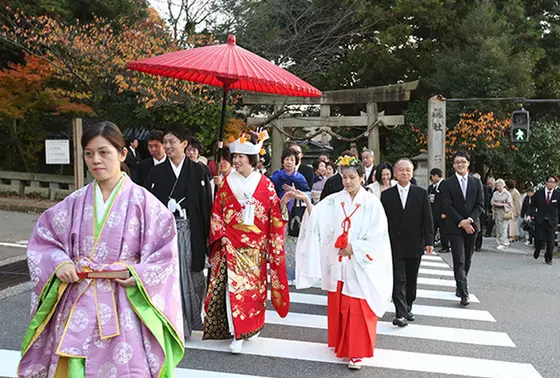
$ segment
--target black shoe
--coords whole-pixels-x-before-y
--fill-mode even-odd
[[[460,303],[461,307],[465,307],[469,305],[470,303],[469,298],[467,297],[462,297]]]
[[[476,252],[480,252],[481,250],[481,248],[475,248],[474,251]]]
[[[535,250],[533,254],[534,259],[538,259],[540,254],[540,251],[539,250]]]
[[[461,298],[461,294],[460,296],[458,289],[456,289],[455,296],[459,298]]]
[[[406,320],[410,322],[411,321],[415,321],[415,317],[413,313],[409,312],[406,317]]]
[[[551,265],[553,264],[552,261],[546,261],[546,264]]]
[[[392,324],[397,326],[400,327],[405,327],[409,324],[408,323],[405,317],[401,318],[394,318]]]
[[[449,253],[450,251],[450,249],[448,248],[444,249],[441,249],[437,252],[440,253]]]

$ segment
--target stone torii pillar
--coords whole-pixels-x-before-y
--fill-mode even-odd
[[[442,170],[444,177],[447,177],[446,170],[446,104],[445,99],[440,95],[429,98],[428,105],[428,172],[434,168],[438,168]]]

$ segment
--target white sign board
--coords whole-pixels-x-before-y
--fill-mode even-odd
[[[46,140],[45,143],[46,160],[46,164],[70,164],[70,151],[69,140]]]

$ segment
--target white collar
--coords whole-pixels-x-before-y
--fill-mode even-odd
[[[243,206],[247,200],[251,198],[254,194],[262,176],[260,172],[253,170],[249,176],[245,177],[237,171],[233,170],[227,175],[227,180],[230,188],[240,204]]]
[[[186,158],[186,154],[181,161],[178,166],[175,166],[175,165],[171,159],[170,160],[170,164],[174,173],[177,179],[178,178],[180,174]]]
[[[457,177],[457,178],[459,181],[460,182],[463,177],[466,179],[468,179],[468,173],[467,173],[463,176],[456,172],[455,174]]]
[[[154,164],[154,166],[158,165],[162,163],[166,160],[167,157],[164,153],[164,157],[160,160],[158,160],[154,157],[152,157]]]
[[[408,192],[410,188],[411,185],[410,182],[404,187],[397,183],[397,185],[399,189],[400,192],[401,188],[403,190],[406,192]]]

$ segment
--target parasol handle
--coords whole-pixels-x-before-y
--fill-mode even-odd
[[[223,94],[222,104],[221,119],[219,136],[218,145],[218,150],[216,156],[216,163],[219,164],[223,153],[223,143],[225,127],[225,122],[227,107],[227,101],[229,90],[230,84],[224,81]]]

